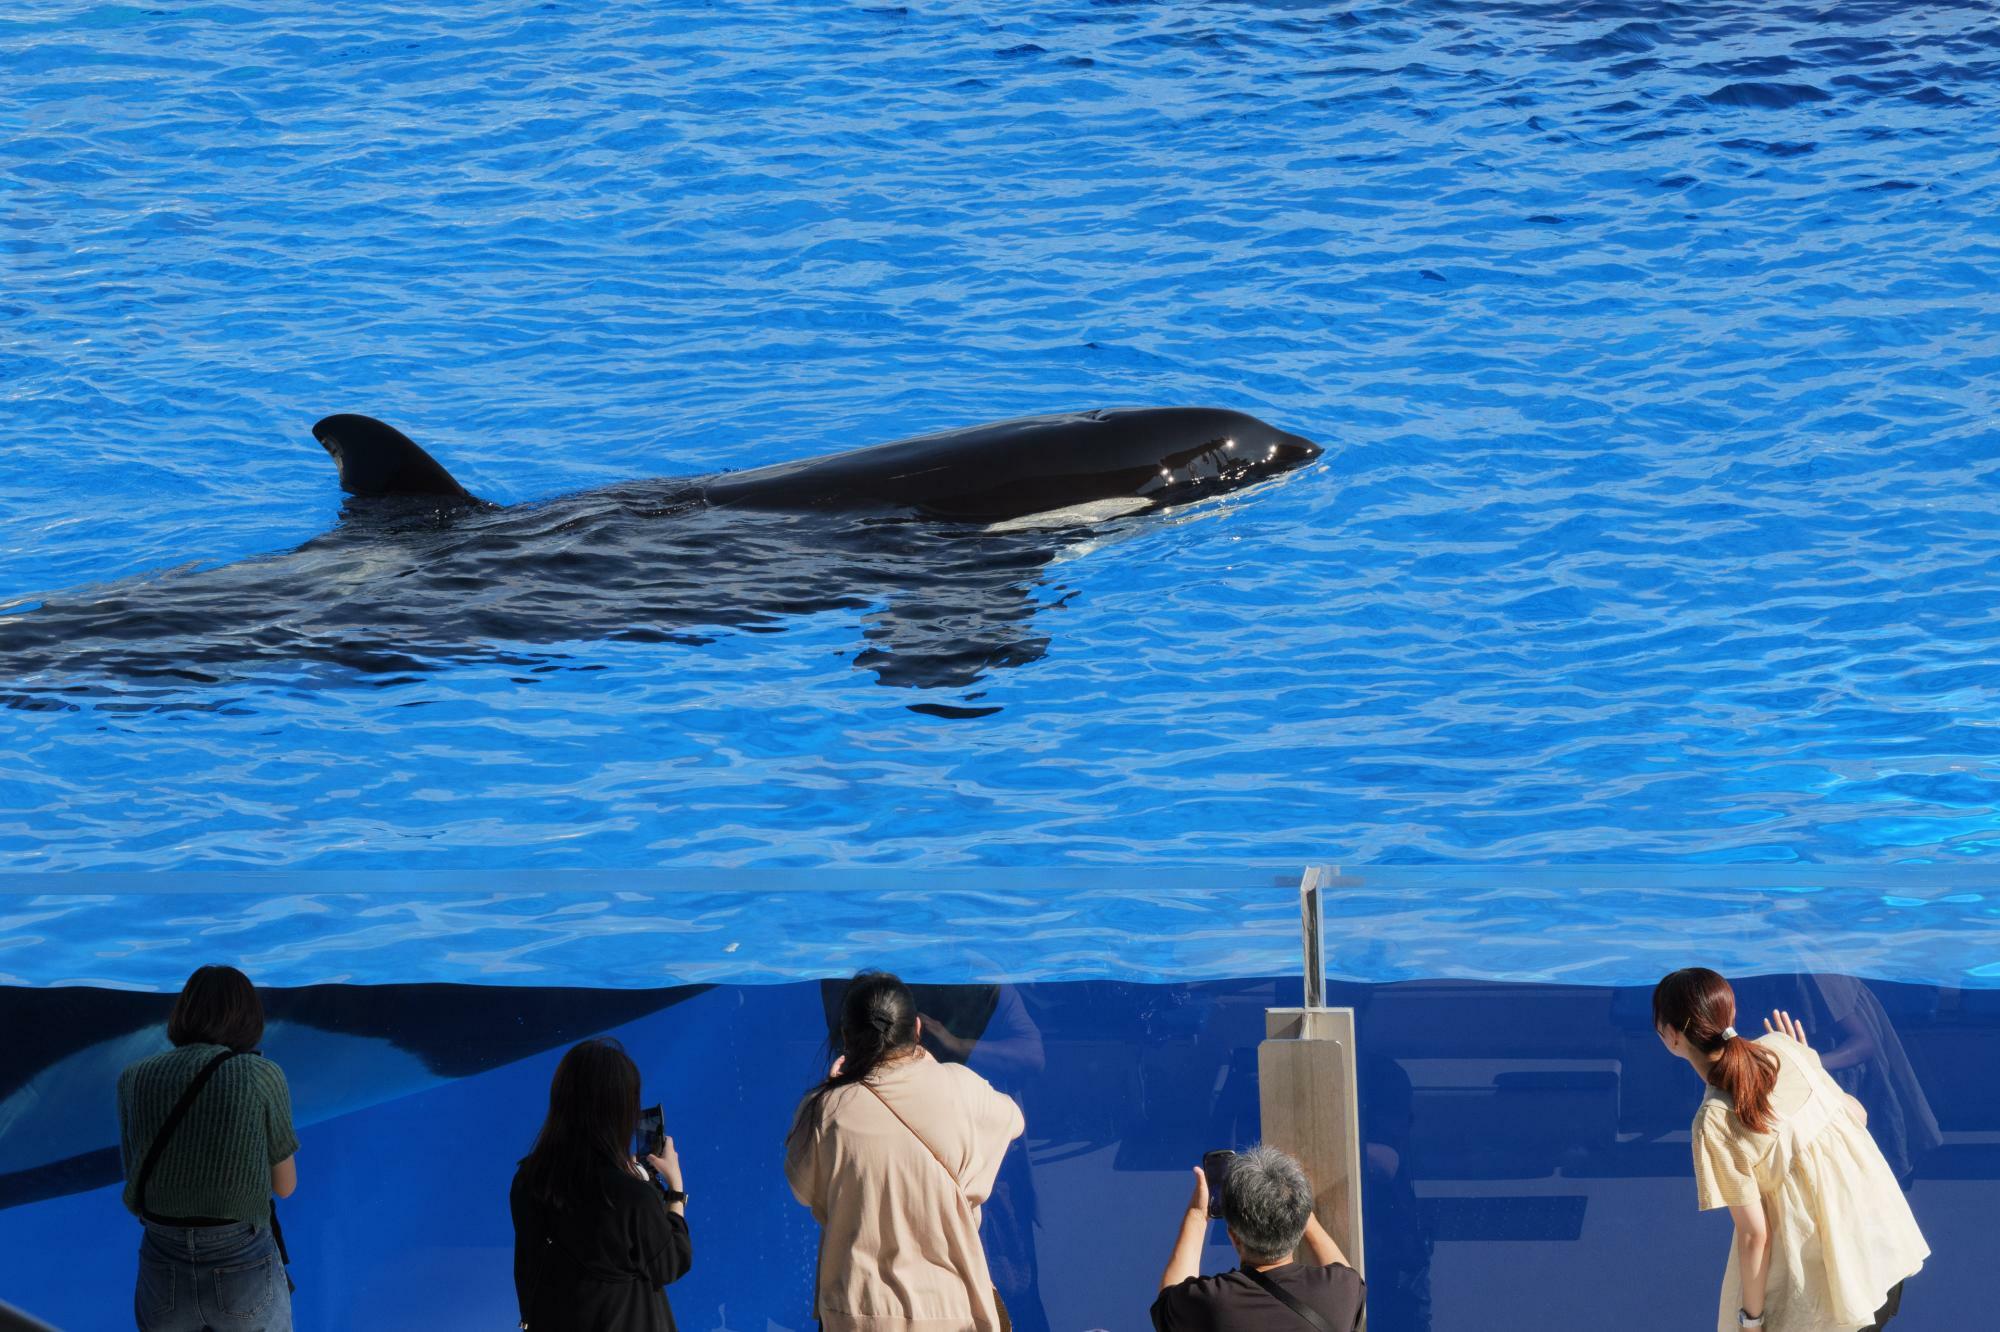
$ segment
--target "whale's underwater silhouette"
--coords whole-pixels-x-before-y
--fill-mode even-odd
[[[326,985],[261,989],[269,1020],[262,1048],[288,1072],[295,1122],[302,1128],[501,1066],[669,1009],[707,990],[702,984],[643,990],[542,989],[446,984]],[[169,1048],[164,1028],[174,995],[63,986],[44,989],[0,987],[0,1008],[12,1026],[0,1047],[0,1209],[102,1186],[122,1178],[114,1092],[120,1070],[133,1061]]]
[[[1019,419],[734,473],[635,481],[508,507],[478,499],[402,432],[365,415],[329,415],[312,432],[338,465],[346,500],[336,528],[290,551],[212,568],[186,568],[58,595],[0,619],[0,687],[15,706],[49,707],[98,690],[78,677],[122,678],[125,700],[329,663],[379,683],[400,681],[449,661],[485,660],[538,670],[570,656],[560,645],[602,641],[704,643],[721,630],[770,631],[797,615],[843,610],[861,613],[866,646],[854,660],[888,686],[964,690],[996,668],[1036,661],[1049,643],[1032,625],[1040,570],[1067,547],[1123,518],[1232,492],[1312,463],[1321,448],[1242,413],[1206,407],[1087,412]],[[995,709],[920,702],[914,709],[946,716],[977,716]]]

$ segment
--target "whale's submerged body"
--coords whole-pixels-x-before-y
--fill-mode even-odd
[[[118,677],[143,693],[257,678],[300,663],[327,662],[377,680],[395,680],[455,659],[543,664],[552,645],[591,641],[701,643],[721,629],[770,630],[791,616],[840,609],[862,613],[867,644],[855,661],[890,686],[962,690],[996,668],[1037,660],[1048,643],[1033,630],[1034,590],[1041,569],[1070,541],[1108,520],[1228,493],[1311,463],[1319,447],[1236,411],[1176,407],[1044,416],[975,427],[737,473],[628,482],[555,499],[504,507],[476,499],[408,437],[369,416],[331,415],[313,427],[350,496],[335,529],[285,554],[85,589],[0,618],[0,690],[18,706],[61,706],[63,696],[97,691],[79,677]],[[953,716],[991,710],[922,702],[918,710]]]

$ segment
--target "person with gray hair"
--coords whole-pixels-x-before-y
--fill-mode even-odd
[[[1314,1213],[1312,1187],[1298,1161],[1274,1148],[1261,1145],[1226,1159],[1219,1208],[1212,1209],[1208,1172],[1197,1165],[1194,1186],[1150,1316],[1157,1332],[1297,1332],[1304,1326],[1320,1332],[1356,1332],[1362,1322],[1365,1286]],[[1210,1278],[1199,1275],[1200,1257],[1210,1218],[1221,1216],[1242,1266]],[[1311,1262],[1294,1262],[1294,1252],[1303,1243]]]

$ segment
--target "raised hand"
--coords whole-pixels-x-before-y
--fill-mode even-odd
[[[660,1154],[646,1157],[647,1162],[671,1190],[677,1192],[683,1191],[681,1166],[672,1137],[664,1137]]]
[[[1803,1026],[1786,1011],[1774,1009],[1771,1015],[1763,1020],[1766,1031],[1785,1035],[1803,1045],[1809,1045],[1806,1031]]]
[[[1195,1183],[1188,1205],[1188,1211],[1206,1217],[1209,1209],[1210,1201],[1210,1192],[1206,1172],[1198,1164],[1194,1169]]]

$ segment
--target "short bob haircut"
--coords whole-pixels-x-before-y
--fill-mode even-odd
[[[263,1009],[255,987],[241,971],[226,965],[206,965],[197,969],[188,979],[175,1004],[167,1025],[167,1036],[175,1047],[193,1044],[217,1044],[241,1052],[253,1051],[260,1044],[265,1024]]]
[[[1290,1258],[1300,1242],[1313,1210],[1312,1188],[1298,1161],[1271,1146],[1258,1146],[1231,1159],[1224,1186],[1223,1214],[1230,1230],[1242,1248],[1244,1258],[1254,1263],[1276,1263]]]

